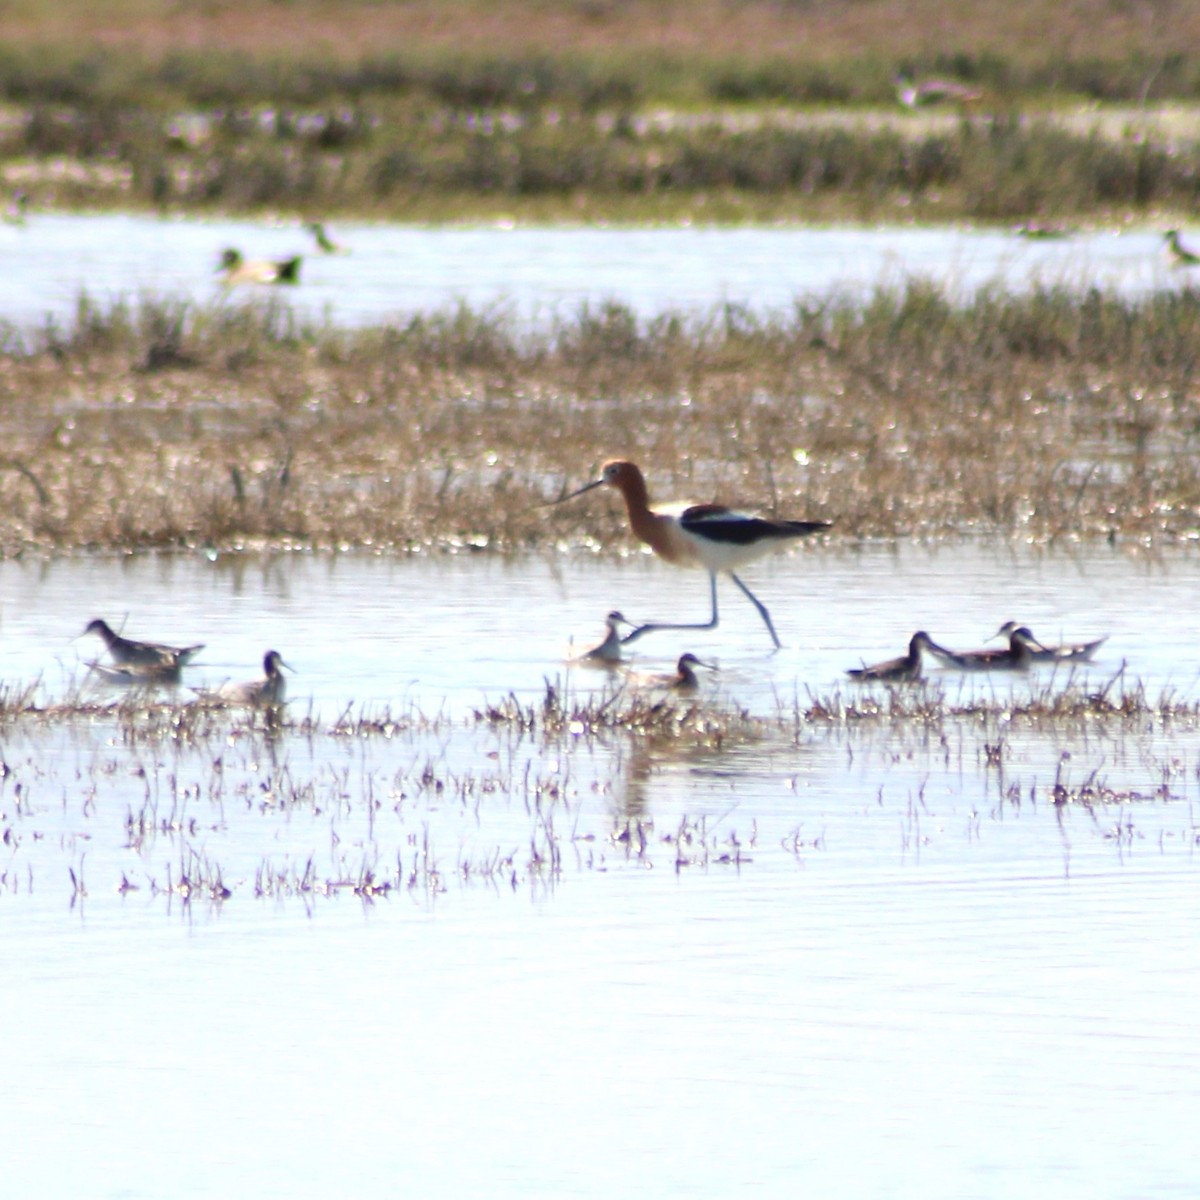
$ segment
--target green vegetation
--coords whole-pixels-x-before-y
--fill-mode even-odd
[[[576,115],[427,113],[384,121],[360,107],[322,113],[232,112],[191,119],[199,132],[184,146],[179,120],[53,114],[39,107],[7,142],[7,152],[24,165],[9,171],[40,202],[203,211],[296,210],[432,218],[458,213],[507,212],[564,217],[677,217],[685,213],[701,219],[876,217],[1009,221],[1038,216],[1079,219],[1195,208],[1200,196],[1196,159],[1149,140],[1112,140],[1093,132],[1080,135],[1046,120],[965,119],[919,135],[898,126],[811,125],[768,116],[759,121],[724,122],[717,117],[681,122]],[[64,156],[95,166],[70,175],[34,166]]]
[[[8,515],[0,552],[83,548],[286,547],[512,551],[581,545],[613,552],[627,544],[623,513],[611,502],[543,506],[616,455],[652,464],[650,484],[656,495],[728,496],[791,515],[836,518],[832,538],[946,538],[969,533],[1037,540],[1104,538],[1189,541],[1200,533],[1200,413],[1194,395],[1200,356],[1200,293],[1188,290],[1129,300],[1107,293],[1046,289],[1019,296],[988,289],[959,304],[931,285],[914,283],[860,302],[834,296],[770,318],[730,306],[705,315],[668,315],[646,322],[620,306],[587,307],[543,333],[521,328],[506,314],[460,309],[412,316],[403,324],[353,331],[306,324],[279,302],[203,306],[153,301],[102,308],[83,300],[71,329],[48,327],[29,339],[8,331],[0,363],[0,501]]]
[[[265,3],[189,12],[158,3],[113,2],[9,13],[0,66],[0,177],[38,205],[350,214],[430,220],[504,212],[526,219],[671,219],[687,213],[708,220],[878,218],[1009,220],[1036,217],[1108,219],[1130,213],[1192,209],[1200,192],[1195,162],[1200,122],[1194,115],[1166,131],[1151,119],[1156,105],[1200,102],[1200,62],[1176,49],[1200,20],[1185,7],[1139,21],[1095,0],[1068,6],[1030,1],[985,15],[944,12],[924,0],[830,4],[818,15],[764,3],[656,5],[645,0],[569,5]],[[894,76],[953,78],[978,90],[979,100],[929,117],[905,112],[896,104]],[[1114,122],[1077,108],[1095,102],[1125,106]]]
[[[313,52],[283,55],[268,46],[257,52],[241,49],[171,50],[154,58],[137,49],[101,50],[69,44],[25,46],[9,44],[0,49],[0,99],[11,103],[73,106],[81,110],[210,110],[270,104],[297,108],[397,102],[467,111],[491,110],[594,112],[663,104],[688,109],[748,104],[867,107],[895,105],[895,74],[948,76],[985,90],[992,102],[1050,104],[1076,100],[1121,104],[1144,103],[1150,88],[1156,101],[1200,101],[1200,62],[1179,52],[1154,63],[1134,52],[1118,60],[1060,59],[1048,54],[1022,62],[992,54],[963,53],[897,56],[881,43],[871,53],[822,62],[800,53],[754,56],[736,51],[676,51],[645,46],[587,52],[568,47],[549,52],[519,45],[472,51],[405,48],[369,52],[352,62]]]

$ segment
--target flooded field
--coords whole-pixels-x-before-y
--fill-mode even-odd
[[[1092,376],[998,376],[990,354],[949,367],[917,356],[908,384],[872,374],[878,354],[843,339],[806,385],[778,393],[778,424],[757,424],[773,387],[714,375],[677,384],[511,379],[511,395],[566,394],[549,408],[493,407],[496,369],[480,365],[478,390],[440,380],[311,382],[293,357],[243,379],[222,350],[157,374],[149,354],[108,373],[103,360],[61,353],[16,364],[10,526],[84,547],[156,525],[162,497],[235,495],[227,543],[178,514],[195,553],[37,555],[30,539],[0,565],[0,936],[6,972],[8,1188],[18,1195],[314,1195],[358,1189],[539,1195],[791,1194],[799,1181],[838,1196],[1194,1195],[1188,1120],[1200,1050],[1195,1019],[1200,678],[1192,600],[1200,583],[1190,492],[1188,314],[1137,314],[1128,378],[1079,349]],[[508,305],[528,327],[585,303],[617,298],[640,316],[730,303],[784,309],[798,296],[930,276],[948,288],[1101,282],[1131,296],[1188,281],[1164,268],[1157,231],[1031,242],[998,230],[337,229],[351,254],[315,257],[299,227],[37,215],[0,233],[10,277],[0,316],[20,328],[71,320],[81,287],[100,299],[149,293],[212,300],[220,247],[307,258],[289,303],[347,325],[455,303]],[[719,628],[646,635],[617,669],[573,664],[617,608],[633,622],[702,622],[710,612],[704,575],[600,553],[623,526],[610,502],[551,510],[543,503],[586,480],[595,442],[638,445],[666,490],[669,463],[696,467],[695,483],[838,521],[834,535],[746,570],[780,634],[779,651],[744,596],[723,582]],[[974,675],[928,661],[921,684],[858,684],[846,672],[902,653],[917,629],[958,651],[983,646],[1011,619],[1049,643],[1103,640],[1093,660]],[[458,546],[458,553],[226,553],[212,546],[279,540],[347,480],[387,480],[372,506],[396,527],[357,526],[358,545]],[[130,637],[204,647],[174,687],[149,695],[104,681],[104,645],[84,627],[99,616]],[[291,665],[281,714],[203,707],[199,694],[257,676],[270,649]],[[1035,363],[1077,344],[1034,314],[997,311]],[[319,441],[374,404],[384,416],[353,452],[318,461]],[[533,464],[535,488],[507,480],[547,421],[562,423],[561,459]],[[266,397],[306,403],[310,388],[372,400],[267,422]],[[294,516],[251,529],[246,505],[305,482]],[[801,502],[799,476],[820,431],[829,489]],[[173,420],[197,407],[237,425],[225,442]],[[694,695],[663,685],[685,651],[705,661]],[[892,512],[900,540],[871,541],[877,512]],[[683,386],[696,443],[683,442],[674,388]],[[149,477],[161,492],[131,504],[122,490]],[[328,544],[355,544],[346,516],[329,524]],[[415,452],[435,494],[412,498]],[[495,540],[472,533],[479,512],[496,518]],[[590,404],[597,429],[565,429]],[[809,404],[800,443],[789,422]],[[486,409],[490,432],[463,420]]]
[[[223,292],[216,273],[221,250],[232,245],[253,259],[304,255],[298,287],[287,289],[288,301],[304,314],[360,325],[465,301],[476,308],[503,303],[528,320],[545,320],[590,301],[617,300],[643,316],[708,308],[727,302],[765,311],[787,310],[797,296],[847,291],[853,294],[918,276],[966,293],[990,283],[1019,290],[1037,283],[1108,287],[1128,297],[1189,282],[1188,271],[1172,271],[1162,251],[1162,230],[1092,231],[1061,239],[1029,240],[999,229],[883,227],[843,228],[560,228],[428,227],[345,223],[333,232],[348,254],[322,255],[299,223],[275,225],[245,221],[162,220],[126,215],[33,215],[24,226],[0,226],[0,258],[7,281],[0,299],[0,319],[25,327],[71,316],[81,290],[98,300],[154,294],[210,300]]]
[[[1194,613],[1200,577],[1199,221],[1193,227],[1197,77],[1179,48],[1200,25],[1182,6],[980,6],[763,4],[511,6],[366,5],[129,6],[122,1],[8,12],[0,120],[0,1028],[4,1030],[3,1197],[770,1197],[1192,1199],[1200,1190],[1193,1129],[1200,1071],[1200,658]],[[673,556],[651,497],[714,499],[821,525],[743,575],[772,616],[723,578],[710,628],[659,628],[709,617],[708,582],[635,550],[630,531]],[[124,674],[101,618],[122,635],[197,651],[141,651],[168,668],[152,688]],[[607,666],[579,658],[623,619],[657,626]],[[863,682],[848,673],[904,653],[927,649],[920,679]],[[720,518],[713,556],[787,528]],[[1019,669],[967,670],[1010,623]],[[285,704],[224,705],[266,672]],[[1086,651],[1029,663],[1035,639]],[[695,687],[671,683],[696,658]]]
[[[1190,614],[1200,560],[1183,548],[1153,557],[1111,548],[1052,553],[964,545],[805,551],[746,571],[784,642],[775,654],[755,612],[726,584],[718,630],[646,636],[627,673],[568,666],[568,654],[598,640],[611,607],[637,620],[704,618],[705,579],[646,560],[216,556],[95,558],[0,563],[0,677],[44,706],[83,702],[70,719],[25,715],[2,728],[0,942],[8,968],[0,1013],[9,1037],[9,1184],[17,1194],[312,1194],[359,1187],[561,1195],[783,1193],[800,1180],[837,1194],[998,1196],[1051,1187],[1070,1196],[1191,1195],[1195,1179],[1187,1122],[1200,1052],[1196,1023],[1197,758],[1193,715],[1200,677]],[[253,675],[268,646],[295,666],[284,723],[245,713],[103,707],[113,693],[85,679],[100,641],[76,636],[98,615],[135,636],[207,645],[178,692]],[[1110,635],[1088,667],[972,676],[934,667],[915,689],[855,686],[844,669],[901,652],[918,626],[953,648],[978,646],[1013,616],[1050,642]],[[637,677],[668,670],[683,649],[714,663],[696,697],[677,697]],[[1051,718],[1036,711],[1070,692],[1141,701]],[[629,727],[601,716],[639,703],[650,716]],[[48,1129],[73,1149],[48,1166]]]

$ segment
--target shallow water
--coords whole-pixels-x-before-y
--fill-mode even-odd
[[[49,698],[61,697],[103,647],[97,638],[75,639],[91,617],[102,616],[130,636],[208,646],[185,681],[202,687],[255,674],[265,649],[277,648],[295,668],[292,693],[329,719],[349,703],[443,710],[458,718],[485,699],[541,695],[545,680],[566,674],[569,656],[601,640],[604,614],[617,607],[633,620],[705,621],[710,613],[705,576],[667,567],[645,553],[619,564],[554,557],[512,560],[466,553],[449,557],[400,559],[362,555],[122,557],[0,562],[0,680],[27,681],[42,676]],[[1200,656],[1188,653],[1194,639],[1190,600],[1200,585],[1200,554],[1186,549],[1149,553],[1132,546],[1060,550],[964,545],[839,548],[809,547],[757,563],[744,577],[770,610],[784,646],[777,653],[754,610],[727,581],[719,589],[721,624],[717,631],[652,634],[628,647],[637,669],[665,671],[685,649],[713,659],[722,670],[709,681],[720,695],[761,714],[804,688],[822,694],[845,683],[844,669],[900,654],[918,627],[959,650],[983,645],[1003,620],[1016,617],[1048,643],[1110,636],[1090,670],[1106,676],[1123,664],[1154,693],[1168,686],[1184,696],[1197,692]],[[571,670],[571,684],[584,692],[605,686],[604,672]],[[1015,684],[1005,675],[973,681],[988,690]],[[953,694],[961,684],[956,672],[933,671]],[[1044,669],[1014,682],[1027,688],[1045,683]]]
[[[210,301],[226,292],[214,276],[220,251],[231,244],[253,258],[304,255],[301,284],[283,293],[298,311],[348,324],[367,324],[465,301],[478,308],[503,304],[527,322],[575,312],[582,303],[618,300],[645,317],[668,311],[706,311],[727,302],[760,311],[786,310],[797,297],[860,291],[918,276],[966,293],[993,282],[1020,289],[1037,282],[1080,287],[1103,284],[1130,296],[1188,283],[1193,276],[1166,265],[1159,230],[1084,233],[1062,240],[1026,240],[1004,230],[948,227],[605,228],[429,227],[346,223],[332,232],[352,253],[333,256],[314,254],[312,240],[299,226],[227,221],[161,220],[140,215],[33,215],[24,226],[0,226],[0,259],[6,284],[0,291],[0,318],[27,329],[47,319],[70,320],[81,290],[100,300],[150,294]]]
[[[267,645],[293,662],[291,713],[332,719],[349,704],[402,718],[388,737],[275,736],[225,716],[198,739],[137,739],[107,717],[2,732],[0,942],[5,970],[7,1189],[35,1195],[313,1195],[365,1189],[548,1195],[795,1193],[899,1196],[1192,1195],[1197,1184],[1190,1123],[1199,1063],[1195,731],[1170,723],[1009,729],[1000,765],[988,765],[977,723],[781,726],[719,748],[620,736],[544,738],[470,716],[511,691],[536,709],[547,683],[581,694],[611,686],[605,673],[564,666],[568,641],[590,645],[614,604],[636,618],[705,616],[705,580],[655,561],[199,557],[0,562],[0,679],[42,678],[45,697],[68,693],[99,644],[70,640],[93,615],[126,620],[130,635],[209,643],[188,684],[251,674]],[[1155,695],[1197,693],[1190,609],[1200,558],[1184,550],[1149,558],[1108,547],[1053,554],[963,546],[801,550],[745,573],[775,617],[785,648],[774,655],[758,618],[734,589],[722,589],[722,625],[707,633],[651,635],[636,645],[639,669],[664,670],[684,647],[718,663],[704,695],[769,716],[848,686],[843,668],[899,652],[919,624],[951,646],[979,645],[1008,616],[1027,621],[1042,638],[1112,635],[1089,670],[1099,686],[1123,665]],[[1022,696],[1061,684],[1042,669],[1027,677],[966,680],[933,671],[951,699],[972,689]],[[1057,772],[1073,788],[1092,775],[1112,790],[1105,802],[1054,805],[1047,794]],[[184,872],[197,881],[217,871],[232,894],[222,904],[165,890]],[[386,895],[354,896],[366,874],[396,883]]]

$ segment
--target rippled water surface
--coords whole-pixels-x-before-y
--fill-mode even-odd
[[[706,309],[729,301],[762,310],[784,310],[799,296],[866,289],[918,275],[964,291],[997,281],[1020,290],[1036,282],[1110,286],[1130,295],[1189,281],[1188,272],[1167,268],[1158,231],[1080,233],[1064,240],[1025,240],[1005,230],[958,228],[564,228],[428,227],[345,224],[334,232],[351,253],[326,257],[313,252],[312,239],[298,226],[226,221],[161,220],[129,215],[34,215],[24,226],[0,226],[0,261],[6,285],[0,290],[0,318],[24,327],[72,314],[81,289],[99,299],[155,294],[210,300],[223,292],[214,272],[222,248],[233,245],[251,258],[305,255],[299,287],[286,289],[289,302],[302,312],[360,325],[468,300],[473,306],[508,305],[523,319],[549,319],[556,313],[573,313],[581,303],[616,299],[646,316],[667,311]]]
[[[635,671],[665,671],[684,648],[715,662],[698,704],[768,718],[750,735],[709,742],[533,731],[475,716],[511,696],[537,713],[550,685],[571,704],[610,693],[612,676],[565,665],[567,651],[595,640],[612,606],[637,619],[706,617],[705,580],[640,557],[620,564],[555,559],[143,558],[0,563],[0,679],[41,682],[45,702],[73,693],[100,644],[74,637],[98,614],[134,635],[207,644],[186,685],[251,675],[268,645],[292,662],[290,715],[320,718],[309,735],[221,717],[195,739],[142,739],[110,716],[4,728],[0,808],[0,1017],[6,1036],[6,1187],[15,1195],[318,1195],[345,1191],[551,1195],[790,1194],[909,1196],[1192,1196],[1198,1180],[1190,1130],[1199,1064],[1196,732],[1188,720],[1029,725],[982,732],[971,720],[808,723],[795,718],[815,697],[861,699],[843,669],[899,652],[918,625],[952,646],[978,646],[1009,616],[1048,639],[1111,635],[1084,678],[1097,688],[1139,680],[1150,696],[1198,694],[1193,608],[1200,558],[1183,550],[1152,558],[1114,548],[1051,553],[966,546],[841,551],[813,546],[747,571],[785,642],[776,654],[751,607],[728,587],[717,631],[655,634],[636,644]],[[1068,681],[1043,668],[1011,679],[930,673],[949,698],[1049,695]],[[346,710],[395,717],[368,736],[334,736],[329,727]],[[182,897],[177,880],[217,875],[229,898]],[[1093,802],[1052,803],[1055,777],[1076,791],[1091,779]],[[389,882],[372,897],[353,883]]]

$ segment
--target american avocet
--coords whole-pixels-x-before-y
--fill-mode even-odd
[[[235,706],[269,706],[283,704],[286,694],[286,680],[281,671],[281,666],[293,671],[276,650],[268,650],[263,659],[264,678],[239,683],[227,682],[215,689],[207,690],[196,689],[202,700],[211,703]]]
[[[1080,662],[1090,660],[1098,648],[1108,639],[1107,635],[1098,639],[1077,643],[1067,643],[1054,646],[1048,646],[1039,642],[1030,651],[1032,660],[1036,662],[1056,661],[1061,662]],[[1004,623],[997,632],[996,637],[1008,637],[1019,627],[1016,622],[1011,620]]]
[[[323,224],[319,220],[306,223],[305,228],[313,237],[321,253],[332,255],[349,253],[347,248],[334,241],[328,234]]]
[[[645,479],[639,467],[629,461],[615,460],[604,463],[600,477],[562,499],[566,501],[604,484],[616,488],[623,496],[633,534],[663,559],[676,565],[704,567],[710,574],[712,615],[707,623],[684,624],[655,622],[640,625],[622,639],[626,644],[652,631],[668,629],[714,629],[718,624],[717,573],[725,571],[760,613],[777,649],[781,645],[768,611],[734,571],[787,541],[829,528],[829,522],[780,520],[744,514],[715,504],[651,508]]]
[[[632,627],[631,623],[618,611],[613,610],[606,617],[607,634],[604,640],[581,656],[581,661],[607,665],[616,664],[622,662],[622,643],[619,629],[626,625]]]
[[[298,284],[302,257],[298,255],[284,260],[247,260],[236,248],[228,248],[223,251],[218,272],[223,275],[222,282],[227,285],[250,284]]]
[[[954,652],[933,643],[928,648],[933,655],[948,665],[967,671],[1010,670],[1026,670],[1034,660],[1034,651],[1042,648],[1027,627],[1015,627],[1009,634],[1009,646],[1004,648],[974,650],[965,652]]]
[[[199,644],[178,648],[160,644],[129,639],[117,634],[103,619],[92,619],[84,630],[84,635],[96,634],[103,640],[114,663],[123,667],[177,670],[188,663],[205,645]]]
[[[893,80],[898,101],[905,107],[910,109],[950,102],[957,103],[973,103],[982,99],[982,92],[962,82],[946,79],[929,79],[917,83],[903,75],[896,75]]]
[[[1171,258],[1175,266],[1194,266],[1200,264],[1200,255],[1183,244],[1178,230],[1172,229],[1167,231],[1164,237]]]
[[[922,670],[922,651],[926,649],[933,651],[942,649],[935,644],[926,631],[917,631],[911,638],[907,654],[890,660],[859,668],[848,669],[847,674],[858,681],[875,681],[908,682],[920,679]]]

